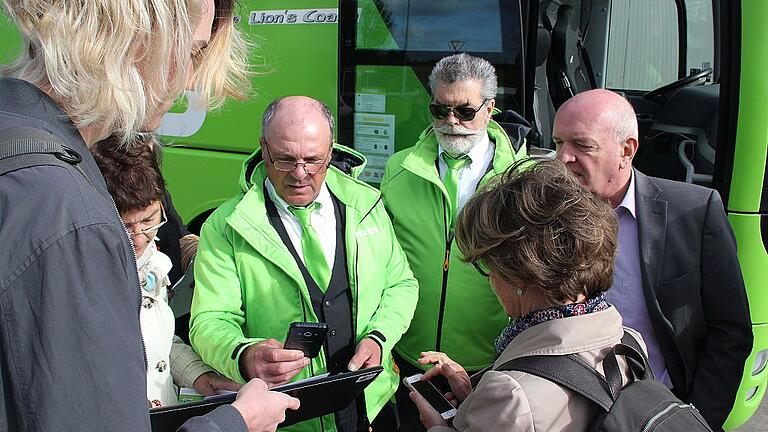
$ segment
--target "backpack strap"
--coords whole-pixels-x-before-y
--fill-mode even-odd
[[[542,355],[522,357],[507,362],[494,370],[513,370],[530,373],[558,384],[592,401],[607,412],[620,393],[622,386],[622,376],[618,363],[617,356],[624,356],[630,366],[634,379],[653,379],[652,373],[646,357],[637,340],[629,333],[625,331],[620,343],[614,346],[603,360],[605,378],[593,367],[585,362],[582,358],[575,354],[555,356],[546,356]]]
[[[594,402],[606,412],[610,410],[614,400],[608,388],[608,383],[594,368],[590,366],[575,354],[570,355],[548,356],[541,355],[522,357],[511,360],[494,369],[499,371],[512,370],[530,373],[558,384]]]
[[[0,131],[0,176],[24,168],[43,165],[52,165],[66,168],[73,167],[79,171],[93,187],[93,184],[83,170],[77,165],[83,160],[81,154],[67,146],[56,136],[40,129],[29,127],[11,127]]]

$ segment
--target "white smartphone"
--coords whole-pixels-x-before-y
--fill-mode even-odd
[[[457,410],[443,395],[431,382],[421,380],[422,374],[418,374],[403,378],[404,385],[413,391],[417,392],[440,414],[443,419],[448,420],[452,418],[456,415]]]

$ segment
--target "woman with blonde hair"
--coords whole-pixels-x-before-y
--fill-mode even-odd
[[[203,102],[215,107],[229,96],[244,97],[248,90],[244,43],[233,26],[233,0],[4,0],[5,9],[22,33],[24,45],[19,59],[3,68],[0,88],[0,243],[6,253],[0,255],[0,373],[4,401],[0,406],[0,430],[146,431],[150,430],[146,392],[146,361],[139,326],[139,286],[133,248],[88,147],[113,133],[127,146],[141,133],[157,129],[164,114],[185,87],[197,90]],[[266,390],[264,382],[256,381],[244,386],[236,402],[186,424],[186,430],[273,430],[283,417],[285,409],[298,407],[298,400]]]
[[[430,352],[423,355],[426,361],[442,364],[425,373],[425,380],[443,374],[451,385],[453,397],[459,408],[451,427],[415,392],[410,394],[419,409],[423,424],[432,432],[453,431],[585,431],[598,411],[597,405],[565,388],[538,376],[522,372],[496,369],[513,359],[527,356],[576,354],[589,365],[601,373],[603,359],[628,331],[643,346],[639,334],[622,326],[622,319],[616,309],[605,301],[605,291],[611,287],[617,232],[617,222],[610,206],[581,187],[573,175],[559,161],[543,160],[524,168],[528,161],[512,165],[500,179],[473,197],[464,207],[457,222],[456,236],[466,261],[472,263],[489,279],[492,289],[512,321],[495,342],[499,358],[472,389],[466,371],[441,353]],[[619,362],[624,383],[628,382],[628,365],[622,358]]]

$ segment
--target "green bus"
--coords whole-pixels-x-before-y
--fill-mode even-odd
[[[257,148],[262,110],[275,97],[302,93],[324,101],[333,109],[338,124],[336,140],[365,154],[369,163],[361,178],[373,184],[379,183],[388,156],[412,145],[429,122],[427,75],[440,57],[460,51],[483,57],[495,64],[499,77],[497,106],[519,112],[534,126],[527,145],[551,151],[551,131],[555,108],[573,93],[600,86],[622,92],[635,105],[640,126],[641,147],[634,164],[647,174],[715,187],[722,196],[738,242],[740,260],[748,292],[755,339],[735,404],[725,427],[733,430],[752,416],[760,404],[768,378],[768,175],[768,80],[763,76],[768,69],[768,3],[764,0],[454,0],[240,0],[237,24],[253,44],[254,94],[247,102],[231,102],[215,113],[196,110],[193,103],[181,102],[165,117],[160,131],[167,141],[162,167],[178,211],[193,232],[218,205],[238,192],[237,181],[242,161]],[[15,56],[20,38],[6,19],[0,18],[0,64]]]

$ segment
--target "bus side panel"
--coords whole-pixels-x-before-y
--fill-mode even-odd
[[[261,135],[261,120],[265,108],[274,98],[291,95],[304,95],[313,97],[326,103],[336,116],[338,101],[338,0],[297,0],[289,2],[282,0],[244,0],[239,3],[237,26],[252,46],[250,50],[250,63],[255,74],[251,79],[253,90],[248,101],[229,100],[222,109],[205,113],[203,122],[190,111],[191,133],[182,127],[185,133],[167,133],[168,129],[161,129],[165,141],[170,144],[163,167],[169,189],[173,195],[174,203],[185,222],[198,218],[238,192],[237,180],[241,169],[241,161],[258,148],[258,141]],[[182,105],[164,119],[164,124],[186,119],[177,112],[187,109]]]
[[[168,147],[163,152],[163,174],[173,199],[174,205],[185,224],[189,224],[193,219],[214,209],[222,203],[239,192],[238,180],[242,165],[248,155],[242,154],[183,148]]]
[[[768,19],[768,2],[760,0],[741,0],[741,64],[738,120],[734,158],[727,209],[737,240],[739,257],[750,305],[754,336],[754,346],[745,366],[744,376],[732,411],[725,424],[725,429],[732,429],[746,422],[756,411],[764,394],[768,372],[764,366],[768,353],[768,275],[768,255],[762,241],[760,222],[761,187],[764,183],[768,145],[768,90],[764,72],[768,66],[768,33],[765,29],[765,23]]]

